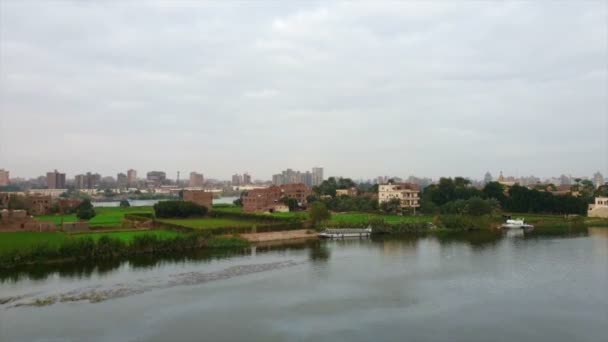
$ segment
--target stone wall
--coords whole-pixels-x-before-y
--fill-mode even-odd
[[[89,224],[88,222],[74,222],[70,223],[64,223],[63,226],[63,230],[66,232],[78,232],[87,231],[90,229]]]
[[[58,229],[55,224],[51,222],[41,222],[37,221],[27,214],[26,210],[2,210],[0,213],[0,231],[8,231],[12,232],[17,231],[30,231],[34,232],[47,231],[54,231]]]

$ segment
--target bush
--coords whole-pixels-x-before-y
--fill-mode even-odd
[[[130,207],[130,204],[128,200],[123,199],[122,201],[121,199],[119,206],[123,208],[127,208]]]
[[[89,220],[96,216],[96,213],[92,204],[89,199],[85,199],[76,209],[76,216],[81,220]]]
[[[205,216],[209,210],[205,207],[192,202],[186,201],[161,201],[154,205],[154,210],[156,218],[184,218],[196,216]]]
[[[322,202],[315,202],[312,206],[310,212],[310,216],[314,226],[317,226],[320,222],[328,220],[331,218],[331,214],[324,203]]]

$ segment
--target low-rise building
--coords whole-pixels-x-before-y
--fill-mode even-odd
[[[213,193],[202,190],[183,190],[183,200],[193,202],[197,204],[205,207],[210,210],[212,209],[213,201]]]
[[[272,211],[273,207],[278,203],[281,197],[282,192],[280,187],[276,186],[270,186],[272,187],[261,189],[254,189],[249,191],[242,197],[243,205],[243,212],[263,212]]]
[[[37,221],[24,210],[8,210],[4,209],[0,211],[0,231],[53,231],[57,229],[56,225],[50,222],[41,222]]]
[[[25,198],[25,201],[28,212],[32,215],[43,215],[47,214],[51,212],[52,204],[52,197],[48,195],[30,195]]]
[[[308,198],[312,193],[311,189],[303,183],[293,183],[291,184],[286,184],[281,186],[282,196],[280,197],[292,198],[297,200],[300,205],[306,204]]]
[[[379,185],[379,192],[378,196],[379,204],[391,201],[393,199],[399,199],[401,204],[401,208],[407,209],[411,208],[414,209],[420,207],[420,191],[418,187],[414,184],[406,183],[389,183]]]
[[[357,196],[358,192],[356,187],[351,187],[353,188],[345,189],[337,189],[336,191],[336,195],[337,197],[344,196],[354,197]]]
[[[311,189],[304,184],[300,183],[293,184],[286,184],[279,186],[273,186],[262,189],[254,189],[247,192],[243,197],[243,212],[269,212],[282,211],[285,209],[281,205],[280,200],[283,198],[292,198],[298,201],[299,205],[305,205],[307,202],[307,198],[312,194]]]
[[[608,197],[597,197],[594,204],[590,204],[588,208],[588,217],[593,217],[608,218]]]

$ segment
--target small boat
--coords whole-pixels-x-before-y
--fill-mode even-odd
[[[372,232],[372,228],[366,228],[364,229],[326,229],[322,232],[317,235],[321,238],[351,238],[358,237],[356,238],[369,237]]]
[[[525,223],[524,219],[508,219],[505,223],[501,225],[501,228],[508,229],[529,229],[534,228],[534,226],[530,224]]]

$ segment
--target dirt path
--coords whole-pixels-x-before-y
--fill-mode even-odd
[[[245,234],[241,234],[241,237],[251,242],[260,242],[275,241],[284,240],[307,239],[313,239],[317,238],[317,234],[312,230],[308,230],[304,229],[302,230],[279,231],[275,232],[255,233]]]

